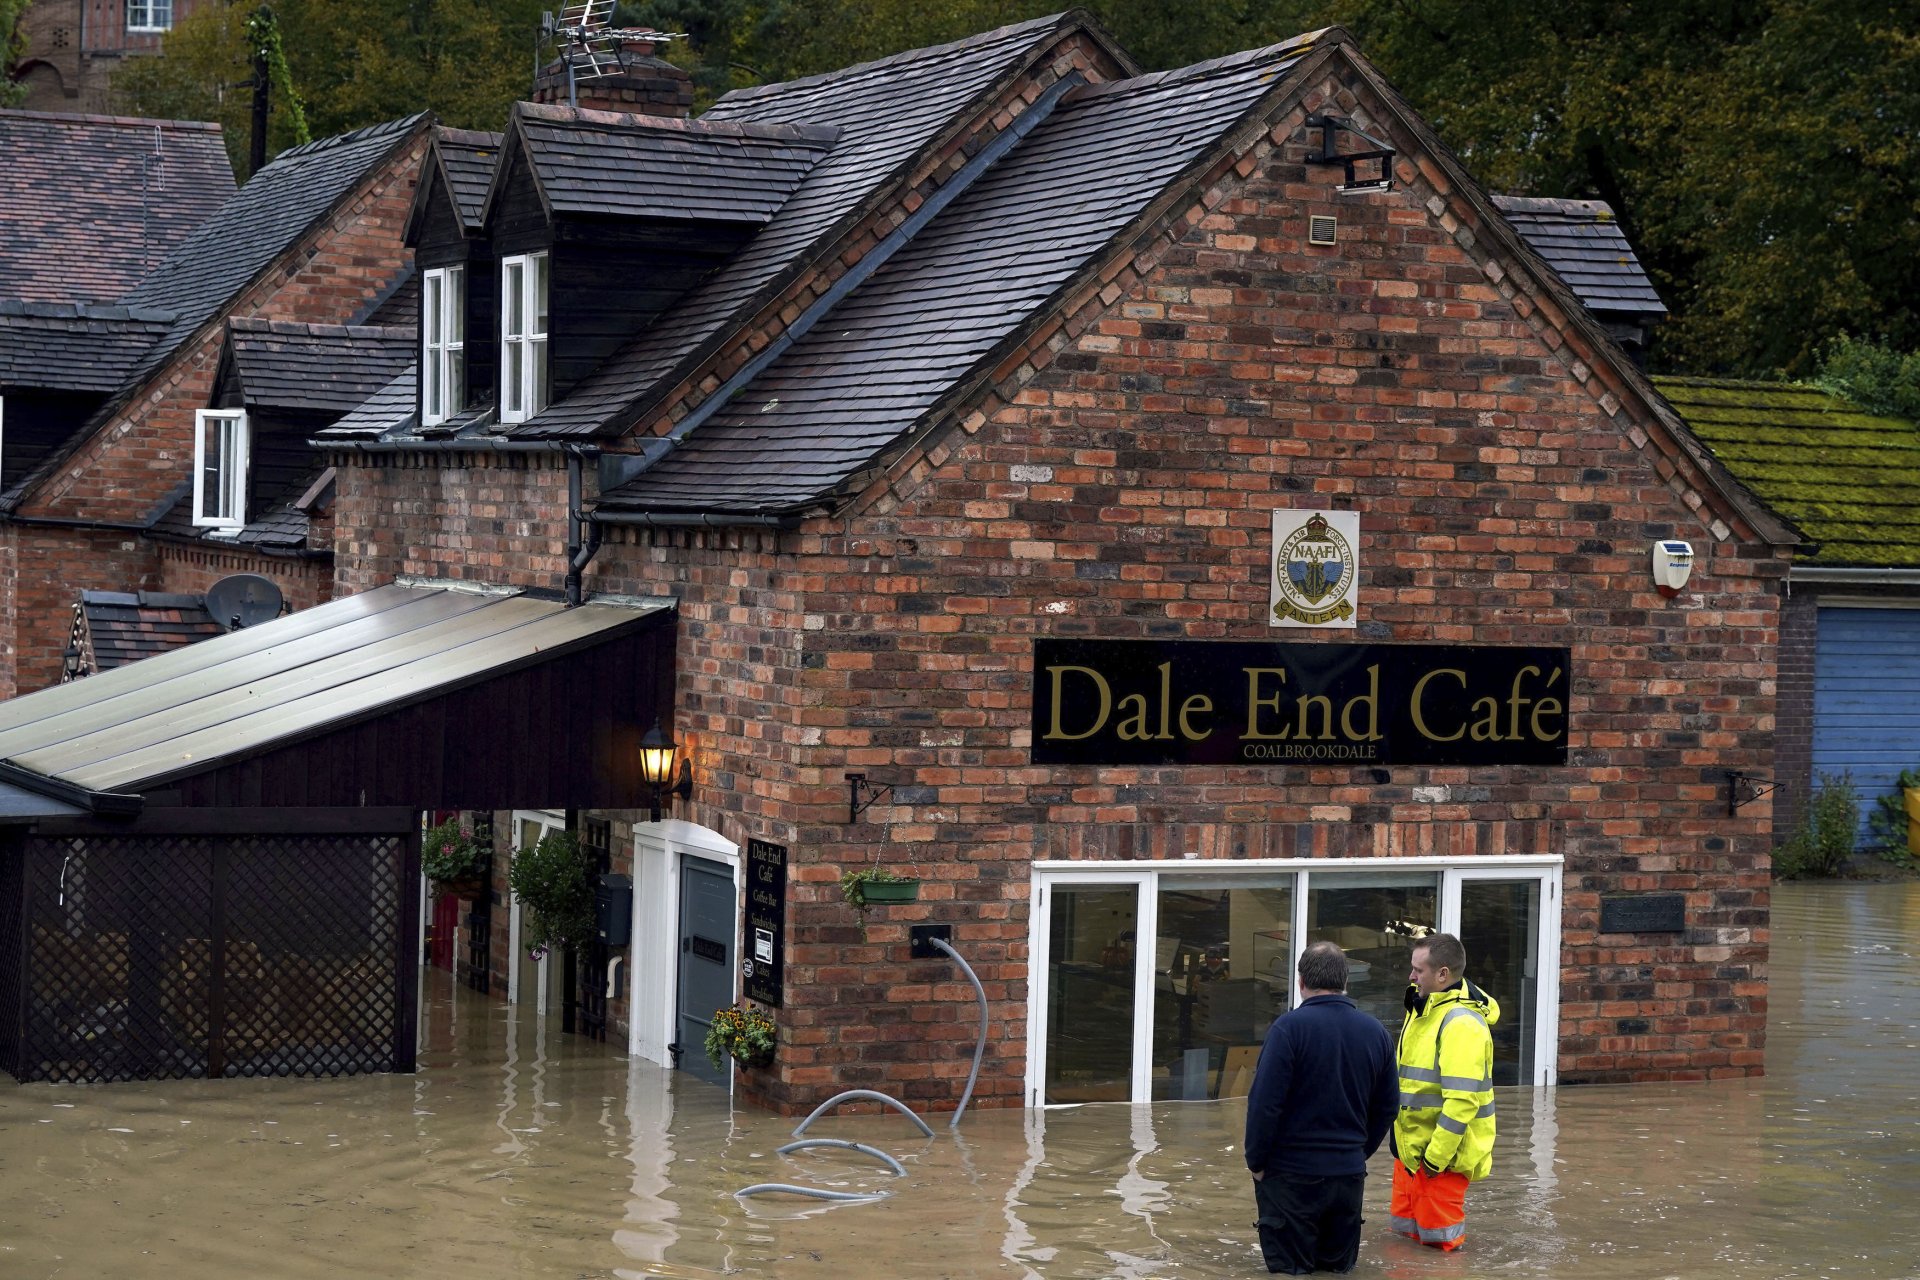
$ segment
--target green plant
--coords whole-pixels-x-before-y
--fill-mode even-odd
[[[1890,347],[1855,339],[1843,333],[1827,348],[1817,383],[1822,389],[1850,400],[1874,413],[1920,420],[1920,353],[1904,353]]]
[[[509,885],[525,911],[523,938],[531,953],[541,954],[550,946],[580,947],[594,935],[594,901],[589,855],[571,832],[553,830],[532,846],[516,852],[509,869]]]
[[[1780,878],[1831,877],[1842,871],[1853,854],[1860,809],[1859,796],[1848,772],[1837,776],[1822,774],[1792,833],[1775,852],[1774,870]]]
[[[902,884],[911,882],[911,878],[900,876],[884,866],[868,866],[844,871],[840,879],[840,885],[843,896],[859,917],[864,925],[869,905],[865,887],[870,884]]]
[[[776,1045],[776,1023],[765,1013],[750,1004],[719,1009],[714,1015],[704,1041],[705,1053],[717,1070],[729,1056],[746,1067],[763,1065],[772,1059]]]
[[[472,839],[470,833],[463,829],[457,819],[450,819],[429,830],[423,838],[421,849],[421,871],[431,881],[442,884],[471,880],[484,874],[488,861],[488,851]]]
[[[1868,816],[1868,829],[1872,847],[1880,858],[1899,867],[1910,868],[1916,866],[1916,860],[1907,843],[1908,821],[1904,803],[1904,790],[1911,788],[1920,788],[1920,767],[1903,769],[1891,790],[1876,797]]]

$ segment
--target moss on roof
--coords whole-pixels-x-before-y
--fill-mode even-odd
[[[1873,414],[1815,387],[1795,384],[1659,377],[1654,381],[1692,431],[1749,490],[1819,545],[1816,554],[1799,556],[1800,562],[1824,566],[1920,567],[1920,424]]]

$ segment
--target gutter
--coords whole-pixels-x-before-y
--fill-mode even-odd
[[[480,437],[406,441],[308,440],[309,446],[319,450],[340,451],[370,455],[421,452],[489,452],[570,453],[580,457],[599,455],[599,447],[563,441],[536,440],[532,441],[502,440]]]
[[[596,510],[585,515],[586,520],[595,526],[618,526],[658,528],[755,527],[785,530],[796,528],[802,523],[802,517],[795,515],[687,513],[658,513]]]
[[[1883,567],[1807,566],[1794,565],[1790,567],[1788,577],[1790,583],[1820,583],[1894,585],[1920,585],[1920,567]]]
[[[151,523],[130,523],[62,517],[38,516],[26,516],[8,512],[3,518],[5,522],[25,526],[64,528],[108,532],[149,533],[152,527]]]
[[[0,760],[0,780],[43,796],[81,807],[96,815],[133,817],[144,809],[145,796],[134,793],[97,792],[63,779],[42,774],[8,760]]]

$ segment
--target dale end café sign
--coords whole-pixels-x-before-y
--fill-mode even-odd
[[[1570,651],[1562,648],[1036,639],[1032,761],[1038,764],[1308,764],[1565,765],[1567,752]]]

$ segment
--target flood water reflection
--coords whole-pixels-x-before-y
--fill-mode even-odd
[[[721,1090],[577,1042],[487,999],[428,982],[420,1073],[326,1081],[219,1081],[90,1087],[0,1084],[0,1277],[335,1277],[343,1268],[377,1277],[599,1277],[751,1275],[859,1277],[1260,1275],[1249,1186],[1237,1149],[1245,1105],[1237,1100],[969,1113],[959,1134],[920,1139],[898,1115],[823,1119],[810,1134],[857,1138],[893,1152],[909,1169],[904,1179],[859,1154],[822,1148],[778,1157],[795,1121],[729,1107]],[[1369,1184],[1369,1223],[1357,1275],[1394,1277],[1469,1276],[1912,1278],[1920,1265],[1920,884],[1786,887],[1775,893],[1768,1078],[1735,1083],[1501,1090],[1495,1174],[1471,1193],[1468,1250],[1446,1257],[1384,1234],[1385,1156]],[[886,1201],[846,1204],[731,1195],[761,1180],[893,1193]]]

